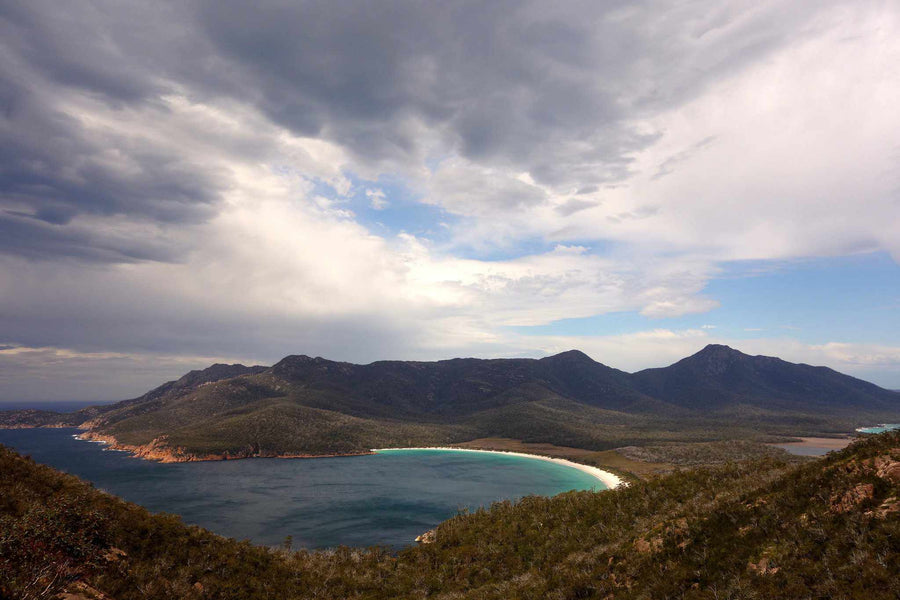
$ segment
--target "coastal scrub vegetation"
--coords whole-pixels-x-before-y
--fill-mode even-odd
[[[671,443],[662,445],[628,446],[616,449],[616,452],[631,460],[652,463],[665,463],[678,466],[699,466],[742,461],[767,457],[794,460],[803,460],[803,457],[792,455],[786,456],[783,449],[746,440],[726,440],[711,442],[689,443]]]
[[[456,516],[436,527],[432,542],[393,553],[383,548],[312,551],[259,547],[182,524],[176,516],[155,514],[100,491],[83,482],[0,447],[0,598],[53,598],[65,590],[79,590],[84,597],[101,593],[116,600],[189,598],[253,599],[258,598],[403,598],[478,599],[681,598],[692,600],[730,598],[897,598],[900,591],[900,432],[873,436],[819,460],[794,464],[772,457],[675,472],[608,492],[569,492],[551,498],[531,497]]]

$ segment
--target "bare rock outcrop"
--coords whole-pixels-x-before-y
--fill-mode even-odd
[[[831,512],[839,514],[849,512],[858,505],[874,496],[874,486],[871,484],[858,484],[840,496],[835,495],[831,500]]]
[[[420,535],[415,538],[415,541],[421,544],[427,544],[434,543],[436,538],[436,534],[435,530],[429,530]]]

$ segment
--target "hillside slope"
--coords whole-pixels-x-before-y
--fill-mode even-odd
[[[565,493],[552,498],[532,497],[453,518],[435,529],[434,542],[392,555],[382,550],[340,549],[313,553],[261,548],[182,525],[175,516],[155,515],[0,447],[0,598],[51,598],[64,589],[99,592],[117,600],[302,598],[345,599],[419,598],[452,599],[682,598],[688,600],[724,598],[820,598],[881,600],[900,596],[900,431],[872,437],[826,458],[797,466],[770,459],[677,473],[613,491]]]
[[[165,383],[136,398],[111,404],[91,406],[69,413],[29,409],[25,410],[0,411],[0,427],[78,426],[103,414],[126,413],[139,414],[161,406],[160,399],[178,397],[189,393],[206,384],[216,381],[265,371],[268,367],[258,366],[249,367],[239,364],[228,365],[218,363],[202,370],[192,370],[180,378]]]

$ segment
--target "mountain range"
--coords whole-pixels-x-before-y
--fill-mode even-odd
[[[456,359],[433,362],[382,361],[361,365],[304,356],[287,356],[272,367],[217,364],[166,383],[137,398],[66,414],[31,410],[0,413],[0,426],[81,426],[91,438],[105,440],[149,458],[179,460],[257,456],[305,456],[364,453],[372,448],[448,444],[483,438],[507,438],[597,450],[656,442],[694,442],[736,438],[770,441],[788,436],[843,433],[857,426],[900,417],[900,394],[826,368],[792,363],[773,357],[751,356],[723,345],[712,345],[665,368],[648,369],[631,374],[604,365],[575,350],[540,359]]]

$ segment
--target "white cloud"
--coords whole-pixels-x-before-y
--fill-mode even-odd
[[[513,249],[518,241],[539,238],[561,242],[598,240],[619,242],[621,254],[654,255],[678,262],[682,253],[711,260],[766,260],[839,255],[884,250],[900,262],[900,223],[899,112],[894,108],[900,100],[900,13],[883,3],[826,6],[804,29],[792,33],[793,42],[756,61],[749,61],[710,80],[694,95],[655,111],[635,112],[637,125],[660,136],[657,141],[633,153],[628,177],[578,196],[568,185],[542,186],[513,167],[484,166],[462,159],[445,160],[423,184],[428,200],[467,218],[454,231],[457,244],[478,249],[493,245]],[[711,56],[687,55],[674,72],[711,60]],[[730,28],[746,27],[747,20],[711,30],[724,41]],[[743,18],[765,20],[770,7]],[[669,310],[663,303],[646,314],[663,315]],[[696,310],[709,310],[714,304],[697,303]]]
[[[834,368],[843,369],[849,372],[857,372],[882,367],[900,368],[900,347],[880,344],[833,342],[821,344],[805,344],[789,339],[775,339],[777,340],[749,341],[745,342],[746,346],[757,351],[762,348],[778,349],[780,357],[797,362],[805,362],[811,364],[840,365]]]
[[[383,210],[389,206],[389,203],[383,190],[379,189],[366,189],[365,192],[366,196],[370,201],[370,206],[375,210]]]
[[[893,108],[900,98],[900,76],[893,67],[900,59],[900,17],[891,9],[861,4],[856,7],[841,6],[826,12],[790,46],[764,60],[711,84],[705,92],[689,102],[647,119],[650,128],[664,133],[659,142],[636,155],[633,180],[602,193],[603,210],[574,215],[567,225],[572,236],[604,235],[636,245],[644,244],[706,254],[719,260],[768,259],[837,255],[881,249],[897,254],[900,176],[897,166],[900,113]],[[643,206],[656,208],[643,219],[618,218]],[[656,177],[662,167],[667,176]]]
[[[705,331],[692,329],[679,331],[662,328],[618,335],[600,336],[521,336],[507,341],[512,345],[520,345],[533,353],[538,351],[551,354],[575,348],[583,351],[597,361],[612,367],[631,372],[646,368],[666,366],[700,350],[713,339]]]

